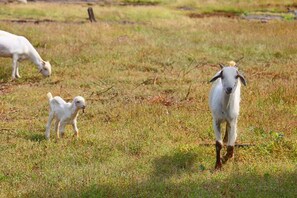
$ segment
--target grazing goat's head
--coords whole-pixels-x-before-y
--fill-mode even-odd
[[[51,64],[47,61],[42,61],[42,65],[40,69],[40,74],[41,72],[43,76],[48,77],[51,75]]]
[[[83,111],[83,113],[86,106],[86,103],[84,98],[80,96],[76,96],[73,101],[74,104],[76,108],[84,110]]]
[[[246,86],[246,81],[242,74],[240,74],[237,68],[238,67],[223,67],[220,72],[219,72],[209,81],[212,82],[213,82],[219,78],[221,79],[222,85],[224,90],[226,94],[230,94],[234,92],[238,83],[238,79],[240,80],[242,84]]]

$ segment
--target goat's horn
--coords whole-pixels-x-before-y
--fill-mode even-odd
[[[224,67],[224,65],[220,63],[219,62],[219,66],[221,67],[222,70]]]
[[[235,62],[237,63],[243,59],[244,57],[243,55],[242,57],[236,60]]]

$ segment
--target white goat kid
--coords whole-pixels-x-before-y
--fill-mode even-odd
[[[32,45],[26,38],[22,36],[18,36],[5,31],[0,31],[0,56],[3,57],[12,57],[13,61],[12,66],[12,79],[19,78],[20,78],[19,71],[19,62],[26,59],[29,59],[37,66],[40,73],[47,77],[51,75],[51,66],[49,62],[43,60],[40,56],[36,50]]]
[[[234,153],[234,147],[237,135],[237,121],[239,113],[240,105],[240,93],[241,83],[246,86],[246,81],[244,77],[239,72],[237,67],[223,67],[209,82],[214,82],[213,86],[210,92],[209,103],[210,108],[212,113],[213,121],[213,127],[215,132],[216,140],[216,163],[215,168],[219,170],[222,166],[222,162],[225,163],[228,159],[233,157]],[[220,127],[222,122],[226,122],[226,131],[224,139],[224,143],[227,143],[227,152],[225,156],[221,160],[220,152],[222,148],[223,144]]]
[[[78,138],[79,134],[78,133],[77,122],[78,112],[81,108],[82,109],[84,113],[84,110],[86,106],[85,100],[82,96],[77,96],[73,99],[72,103],[66,103],[61,97],[57,96],[53,97],[50,91],[47,95],[47,96],[49,100],[50,107],[50,111],[45,134],[46,139],[50,139],[50,131],[51,123],[55,117],[56,120],[55,125],[55,130],[57,134],[57,138],[59,138],[59,134],[62,138],[64,136],[64,132],[65,126],[70,123],[73,127],[74,131],[74,135]]]

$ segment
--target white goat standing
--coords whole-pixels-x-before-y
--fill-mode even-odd
[[[65,126],[70,123],[73,127],[74,131],[74,135],[78,138],[79,134],[78,133],[77,122],[78,112],[81,108],[82,109],[84,113],[84,110],[86,106],[85,100],[82,96],[77,96],[73,99],[72,103],[66,103],[61,97],[57,96],[53,97],[50,91],[47,95],[47,96],[49,100],[50,107],[50,111],[45,134],[46,139],[50,139],[50,131],[51,123],[54,118],[56,119],[55,128],[57,135],[58,139],[60,134],[62,138],[64,136],[64,132]]]
[[[36,50],[32,45],[26,38],[22,36],[18,36],[5,31],[0,30],[0,56],[5,57],[12,57],[13,61],[12,68],[12,79],[19,78],[20,78],[19,71],[19,62],[26,59],[29,59],[37,66],[40,73],[47,77],[51,75],[51,66],[49,62],[43,60],[40,56]]]
[[[234,147],[237,135],[237,121],[239,113],[240,105],[240,93],[241,83],[246,86],[246,81],[244,77],[238,71],[237,67],[223,67],[209,82],[214,82],[213,86],[210,92],[209,103],[212,114],[213,120],[213,127],[215,132],[216,140],[216,163],[215,168],[219,170],[222,166],[222,162],[224,163],[230,158],[234,157]],[[224,139],[224,143],[227,143],[227,152],[225,156],[221,160],[220,151],[222,149],[223,143],[221,133],[220,126],[222,122],[226,122],[226,131]]]

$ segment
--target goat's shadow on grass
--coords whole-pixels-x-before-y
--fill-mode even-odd
[[[174,182],[170,180],[161,180],[153,177],[146,181],[138,183],[134,182],[127,186],[121,186],[114,184],[106,185],[108,184],[95,184],[91,185],[82,191],[76,191],[73,189],[65,193],[65,195],[73,195],[79,197],[296,197],[296,193],[297,171],[293,172],[283,172],[279,174],[275,174],[273,171],[265,173],[240,173],[236,172],[230,175],[229,177],[220,179],[210,177],[209,181],[195,181],[187,180],[179,182]],[[199,174],[198,171],[192,174]],[[168,158],[164,161],[167,163]],[[214,173],[218,175],[222,173]]]
[[[60,196],[71,197],[222,197],[284,197],[292,197],[296,196],[297,171],[289,172],[283,171],[277,174],[271,170],[261,173],[257,172],[235,172],[227,177],[223,176],[220,180],[219,174],[225,175],[217,171],[214,178],[209,174],[209,180],[195,180],[187,179],[179,180],[171,179],[171,177],[182,175],[185,173],[200,174],[194,167],[195,162],[198,158],[196,153],[192,151],[177,151],[157,158],[152,161],[154,169],[148,179],[142,181],[132,180],[127,186],[120,182],[92,182],[87,185],[83,182],[83,186],[73,185],[64,191],[58,193]],[[49,195],[48,192],[55,192],[55,186],[48,186],[48,189],[37,189],[26,194],[26,196],[34,196],[41,197],[45,195]],[[87,176],[85,179],[89,181]]]
[[[0,82],[4,83],[8,83],[12,85],[16,85],[32,83],[38,83],[42,81],[43,77],[41,76],[27,76],[15,79],[16,80],[12,80],[12,78],[10,72],[2,72],[0,69]]]
[[[28,76],[25,78],[25,82],[30,83],[36,83],[41,82],[43,78],[47,78],[45,77],[43,77],[38,74],[33,76]]]
[[[158,178],[163,179],[163,180],[173,176],[188,172],[194,172],[198,170],[194,168],[194,163],[197,158],[197,153],[191,150],[189,151],[182,151],[178,150],[174,152],[172,153],[174,154],[168,154],[161,157],[157,158],[153,161],[154,166],[154,170],[152,173],[151,178],[152,180]]]
[[[147,181],[139,182],[132,181],[128,186],[122,186],[114,183],[108,184],[92,184],[80,190],[73,188],[61,193],[60,195],[68,197],[68,196],[73,197],[161,197],[166,194],[160,192],[166,192],[170,186],[166,180],[171,177],[180,175],[180,174],[192,172],[195,174],[194,163],[197,158],[197,154],[193,151],[181,151],[177,150],[170,154],[165,155],[160,157],[153,160],[154,170],[149,177]],[[43,191],[38,192],[31,192],[26,195],[30,196],[43,196]],[[179,186],[172,185],[174,192],[180,192]],[[45,192],[48,190],[48,192],[55,191],[52,189],[47,189]],[[186,183],[183,188],[188,188]],[[173,193],[178,196],[178,193]],[[186,193],[188,191],[183,191]]]
[[[40,83],[42,82],[42,78],[44,77],[40,76],[37,76],[33,75],[35,76],[22,76],[21,78],[14,80],[14,83],[17,84],[31,84]]]

